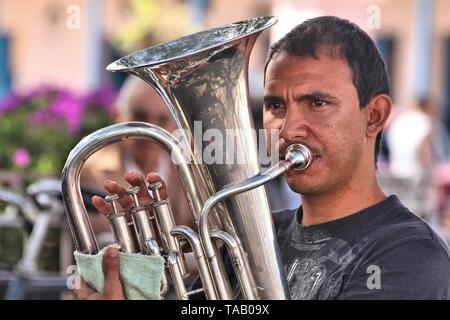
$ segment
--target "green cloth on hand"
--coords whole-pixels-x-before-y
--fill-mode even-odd
[[[124,253],[120,252],[120,277],[126,299],[131,300],[160,300],[161,277],[164,271],[164,258],[160,256],[149,256],[138,253],[134,254]],[[95,255],[83,254],[75,250],[74,255],[79,273],[84,280],[92,287],[99,292],[103,291],[105,280],[103,269],[103,256],[106,248]]]

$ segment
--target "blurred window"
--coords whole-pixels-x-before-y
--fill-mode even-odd
[[[388,71],[391,81],[391,96],[394,96],[394,81],[391,80],[395,78],[394,77],[393,71],[394,69],[394,62],[395,64],[394,57],[395,53],[396,41],[393,36],[381,36],[376,39],[376,44],[385,62],[386,62]]]
[[[10,82],[9,61],[9,41],[8,37],[4,35],[0,35],[0,98],[4,97],[8,93],[10,86]]]

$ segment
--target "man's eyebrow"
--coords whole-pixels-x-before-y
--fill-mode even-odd
[[[263,98],[263,102],[281,102],[284,100],[280,97],[275,95],[265,95]]]
[[[312,92],[301,94],[295,96],[295,100],[299,102],[303,101],[320,100],[335,101],[339,100],[338,97],[326,92],[322,91],[312,91]]]

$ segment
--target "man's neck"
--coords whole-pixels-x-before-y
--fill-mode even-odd
[[[303,213],[302,224],[307,225],[313,225],[340,219],[360,211],[386,199],[386,197],[379,186],[375,179],[372,183],[368,183],[361,188],[340,188],[341,192],[331,192],[327,194],[317,195],[302,195],[302,205]]]

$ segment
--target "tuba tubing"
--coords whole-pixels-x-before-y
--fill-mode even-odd
[[[81,170],[86,160],[94,153],[104,147],[115,142],[132,139],[150,139],[157,142],[171,155],[178,165],[176,166],[183,186],[186,193],[187,200],[192,212],[200,212],[202,207],[197,189],[197,185],[190,167],[185,161],[184,155],[179,143],[171,134],[155,125],[139,122],[129,122],[127,123],[115,124],[99,130],[82,139],[70,153],[62,173],[62,190],[63,200],[69,222],[70,229],[75,243],[76,250],[84,253],[93,254],[98,253],[99,249],[85,208],[83,204],[80,187],[80,176]]]
[[[215,282],[219,284],[218,288],[218,294],[221,299],[230,299],[229,293],[224,286],[220,285],[226,282],[221,273],[213,245],[210,236],[208,225],[209,216],[214,206],[220,202],[234,195],[251,190],[269,182],[292,168],[299,170],[304,170],[309,167],[312,160],[311,151],[305,145],[299,144],[292,144],[286,150],[285,160],[270,168],[266,172],[230,186],[218,192],[206,201],[200,214],[199,227],[199,233],[211,268],[211,272]],[[247,275],[252,274],[246,269],[244,276],[238,276],[238,280],[251,281]],[[251,291],[248,290],[243,294],[249,297],[254,297]],[[248,268],[248,263],[242,262],[243,268]],[[246,283],[241,283],[241,288],[247,288]]]

